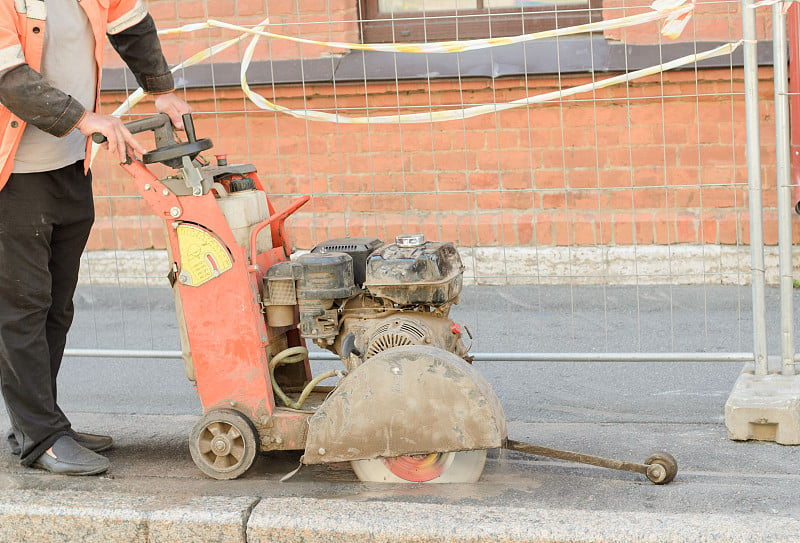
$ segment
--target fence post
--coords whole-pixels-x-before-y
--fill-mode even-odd
[[[791,211],[793,206],[791,201],[790,138],[789,105],[787,68],[788,64],[786,20],[782,4],[775,4],[772,8],[773,32],[775,123],[776,129],[776,177],[778,214],[779,246],[781,344],[782,374],[787,375],[794,375],[793,292],[792,237]]]
[[[756,18],[755,9],[751,8],[752,0],[742,0],[744,76],[746,125],[746,138],[749,200],[753,325],[754,329],[754,359],[756,375],[767,375],[766,315],[765,304],[765,272],[763,238],[763,224],[760,147],[760,118],[758,96],[758,75]]]

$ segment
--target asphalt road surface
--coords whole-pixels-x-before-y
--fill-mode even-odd
[[[708,515],[708,523],[723,522],[731,515],[759,515],[798,518],[799,449],[767,443],[738,443],[727,440],[722,408],[743,365],[739,363],[657,363],[475,362],[497,392],[507,415],[510,438],[638,462],[657,449],[673,452],[681,466],[677,480],[664,488],[652,485],[641,476],[501,451],[491,451],[485,473],[478,485],[380,485],[359,483],[347,465],[306,466],[286,484],[277,481],[299,463],[299,452],[262,455],[244,478],[233,481],[213,481],[201,475],[189,458],[186,435],[202,409],[178,359],[130,359],[66,358],[60,379],[60,404],[82,430],[113,433],[117,445],[109,454],[113,466],[109,477],[76,479],[51,476],[19,467],[7,452],[0,460],[18,488],[121,491],[126,493],[329,498],[353,503],[375,501],[614,512],[629,518],[640,512]],[[658,352],[737,352],[751,350],[750,290],[746,287],[506,287],[465,287],[461,304],[452,311],[456,321],[467,324],[475,338],[473,351],[489,353]],[[77,297],[77,314],[68,348],[179,350],[171,291],[167,289],[80,287]],[[768,291],[770,353],[778,353],[777,295]],[[315,362],[315,371],[336,363]]]

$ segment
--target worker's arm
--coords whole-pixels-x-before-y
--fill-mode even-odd
[[[31,68],[26,62],[0,71],[0,102],[15,115],[34,126],[56,137],[62,137],[76,128],[86,136],[98,131],[107,137],[110,151],[117,155],[121,163],[126,160],[127,150],[141,154],[145,151],[125,127],[121,120],[113,116],[97,114],[86,110],[80,103],[67,94],[48,83],[39,73]]]
[[[16,23],[18,17],[14,1],[0,0],[0,103],[18,117],[31,124],[55,136],[63,136],[71,131],[83,115],[85,109],[67,94],[53,87],[26,63]]]
[[[173,93],[174,81],[172,74],[163,55],[155,24],[151,16],[147,14],[142,20],[130,27],[116,33],[108,35],[111,44],[132,71],[137,81],[144,91],[155,96],[155,105],[157,111],[168,114],[174,127],[178,129],[183,129],[182,115],[191,111],[191,107]]]
[[[114,48],[133,73],[137,82],[145,92],[156,95],[171,92],[174,88],[174,81],[168,65],[163,55],[155,24],[151,16],[147,14],[142,20],[130,27],[113,34],[109,33],[108,38]]]
[[[18,42],[14,43],[11,37],[12,31],[7,32],[0,31],[0,37],[8,36],[9,47],[0,49],[0,57],[7,52],[9,67],[0,70],[0,102],[21,119],[52,135],[62,137],[75,128],[87,112],[83,106],[67,94],[51,85],[25,62]],[[154,22],[150,15],[146,14],[139,22],[114,34],[109,34],[110,41],[131,70],[139,83],[146,92],[153,94],[170,93],[174,87],[172,75],[162,53]],[[12,59],[12,53],[18,50],[18,55]],[[175,120],[180,121],[179,114]]]
[[[70,132],[85,114],[85,108],[69,95],[51,85],[25,62],[0,71],[0,102],[14,114],[34,126],[54,136],[61,137]]]

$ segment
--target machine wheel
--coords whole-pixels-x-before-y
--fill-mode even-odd
[[[651,482],[658,485],[662,485],[670,483],[676,475],[678,470],[677,462],[673,456],[663,451],[654,453],[647,458],[644,463],[649,466],[646,475]]]
[[[227,480],[237,478],[243,474],[252,466],[258,450],[258,434],[250,421],[242,414],[233,410],[220,409],[210,411],[203,415],[194,426],[190,434],[189,447],[192,458],[200,470],[207,475],[218,480]]]
[[[487,450],[471,450],[465,451],[427,454],[389,458],[379,458],[363,460],[356,460],[351,462],[352,467],[359,480],[366,482],[379,482],[412,483],[420,482],[433,483],[474,483],[481,477],[487,454]]]

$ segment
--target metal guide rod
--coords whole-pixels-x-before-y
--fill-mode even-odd
[[[635,353],[629,352],[607,353],[510,353],[472,353],[474,360],[480,362],[500,361],[509,362],[519,361],[524,362],[747,362],[753,360],[753,353],[747,352],[713,353]],[[183,357],[180,350],[122,350],[100,349],[67,349],[63,355],[67,357],[94,358],[129,358],[152,359],[179,359]],[[311,351],[308,359],[316,361],[339,360],[338,356],[333,353],[325,351]]]
[[[504,447],[509,450],[551,458],[570,461],[617,470],[643,474],[647,474],[649,465],[607,458],[564,450],[551,448],[517,441],[508,439]]]
[[[663,452],[654,453],[643,463],[637,463],[574,452],[560,449],[556,449],[508,439],[504,444],[503,448],[518,452],[591,465],[616,470],[643,474],[652,482],[658,485],[667,484],[673,480],[677,473],[678,469],[677,461],[669,453]]]
[[[743,46],[746,125],[746,138],[748,181],[750,226],[750,240],[753,310],[754,353],[755,375],[767,375],[767,353],[765,294],[765,269],[764,260],[763,227],[760,144],[757,47],[756,18],[755,9],[751,8],[752,0],[742,0]]]
[[[789,118],[788,71],[786,18],[781,3],[772,6],[773,32],[775,122],[776,132],[776,176],[778,215],[780,291],[781,351],[782,373],[786,375],[794,375],[793,300],[792,232],[791,215],[793,206],[791,190],[790,123]]]

